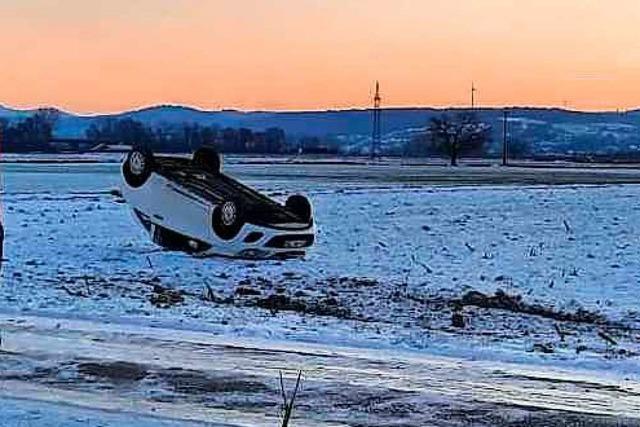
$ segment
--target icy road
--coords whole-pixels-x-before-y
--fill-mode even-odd
[[[210,422],[238,426],[277,425],[279,404],[278,371],[283,370],[292,382],[297,368],[306,373],[296,413],[296,426],[395,425],[400,420],[406,425],[451,424],[492,420],[513,421],[535,408],[537,418],[549,423],[569,417],[585,420],[606,420],[608,416],[635,418],[640,411],[640,384],[632,381],[620,382],[582,372],[535,368],[511,364],[366,349],[337,348],[325,345],[213,337],[209,333],[51,318],[0,315],[5,342],[0,364],[2,371],[0,398],[32,401],[123,414],[165,422]],[[43,425],[50,420],[34,417]]]
[[[636,426],[640,407],[638,291],[639,277],[640,186],[619,184],[640,181],[634,170],[555,170],[417,167],[344,165],[230,165],[229,172],[277,198],[301,190],[314,200],[319,233],[317,246],[304,260],[258,262],[195,258],[159,250],[150,243],[114,190],[119,184],[117,164],[3,164],[6,246],[0,293],[0,327],[2,339],[0,416],[18,425],[130,425],[181,425],[187,421],[217,425],[276,425],[279,413],[278,371],[284,369],[291,384],[297,368],[306,372],[295,425],[456,425],[470,421],[480,425],[502,425],[540,419],[554,426],[572,419],[606,425],[620,420]],[[487,186],[469,186],[479,180]]]

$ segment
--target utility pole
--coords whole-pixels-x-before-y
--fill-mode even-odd
[[[503,136],[502,159],[502,166],[507,166],[508,158],[508,110],[505,108],[503,111]]]
[[[471,108],[472,110],[475,109],[475,93],[477,90],[477,89],[474,84],[474,82],[472,82],[471,89]]]
[[[381,140],[381,99],[379,83],[377,80],[376,82],[374,99],[373,114],[373,122],[372,131],[371,150],[370,155],[373,160],[376,156],[377,157]]]

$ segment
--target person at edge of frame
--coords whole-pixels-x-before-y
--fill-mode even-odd
[[[2,223],[0,220],[0,269],[1,271],[3,260],[3,252],[4,234],[4,228]]]

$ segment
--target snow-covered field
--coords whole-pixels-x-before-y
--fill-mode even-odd
[[[319,232],[317,245],[304,260],[247,262],[227,259],[196,259],[180,253],[162,252],[151,243],[112,190],[119,185],[118,165],[113,163],[71,164],[8,164],[3,167],[6,238],[0,303],[6,348],[16,353],[2,367],[10,373],[52,369],[40,360],[50,349],[45,338],[25,339],[30,328],[15,326],[35,318],[91,320],[96,328],[85,327],[80,343],[102,339],[99,324],[119,324],[118,337],[135,328],[157,327],[174,338],[190,332],[243,346],[283,345],[282,359],[257,375],[277,377],[277,366],[293,370],[316,363],[291,357],[298,349],[316,345],[324,352],[356,352],[370,366],[377,353],[386,355],[380,363],[381,378],[388,378],[394,364],[432,367],[444,360],[482,378],[462,396],[490,414],[499,404],[515,416],[531,416],[526,407],[602,415],[637,416],[640,405],[638,288],[640,281],[640,185],[497,186],[501,174],[487,167],[493,185],[478,187],[467,185],[442,185],[448,168],[433,169],[439,178],[430,183],[428,170],[353,166],[280,166],[236,164],[229,171],[274,197],[284,197],[292,191],[303,191],[313,199]],[[371,379],[361,383],[363,398],[348,411],[339,397],[318,403],[311,391],[300,412],[307,424],[393,425],[390,420],[452,425],[469,419],[434,420],[425,405],[459,405],[463,401],[441,388],[422,383],[419,375],[438,376],[416,368],[408,371],[403,391],[420,390],[420,398],[392,395],[399,385],[381,382],[384,397],[377,397]],[[67,359],[55,356],[67,369],[57,368],[57,381],[36,381],[33,376],[4,375],[3,381],[21,381],[24,387],[41,387],[33,394],[40,397],[48,388],[72,393],[80,385],[70,386],[78,358],[118,360],[154,365],[144,358],[125,357],[121,348],[70,350]],[[562,392],[527,401],[525,393],[489,393],[501,372],[512,372],[503,378],[534,378],[547,373]],[[238,392],[253,410],[278,415],[270,384],[263,394]],[[21,406],[5,384],[0,413],[20,422],[31,410]],[[118,425],[117,409],[98,406],[72,410],[73,416],[88,420],[100,420],[99,410],[109,410],[101,425]],[[161,408],[162,417],[139,419],[139,425],[161,425],[169,419],[191,419]],[[322,367],[307,373],[309,389],[324,396]],[[179,398],[170,394],[154,401],[152,392],[171,393],[152,384],[141,393],[160,406]],[[56,399],[34,398],[47,402],[35,412],[68,415]],[[128,396],[134,391],[105,387],[98,381],[92,392]],[[583,390],[594,393],[607,391],[599,406],[580,399]],[[210,400],[204,407],[229,409],[239,401]],[[439,371],[441,381],[459,384],[463,375]],[[336,417],[324,417],[310,409],[316,402]],[[254,363],[262,368],[267,362],[249,357],[232,363]],[[242,424],[241,418],[226,414],[219,421]],[[554,175],[542,170],[522,173],[524,177]],[[490,426],[489,414],[472,420]],[[358,377],[346,378],[343,386],[358,384]],[[154,411],[137,408],[130,411],[148,416]],[[71,404],[82,399],[76,396],[58,400]],[[586,170],[577,182],[599,173]],[[40,335],[56,337],[55,326]],[[515,379],[503,386],[516,391]],[[183,344],[168,343],[171,352]],[[212,362],[227,356],[223,351]],[[508,182],[516,181],[510,170]]]

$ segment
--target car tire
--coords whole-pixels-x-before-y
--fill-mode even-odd
[[[310,202],[306,196],[300,195],[292,195],[286,200],[285,207],[291,212],[301,219],[304,223],[311,223],[313,219],[312,216],[312,207]]]
[[[198,167],[212,174],[216,175],[221,172],[221,158],[218,152],[214,149],[210,147],[201,147],[195,151],[192,160],[193,164]]]
[[[240,207],[235,201],[224,201],[215,207],[212,216],[212,224],[215,234],[220,238],[224,240],[230,240],[236,237],[244,224]]]
[[[153,153],[148,149],[141,147],[134,147],[128,154],[123,166],[123,175],[126,183],[133,188],[141,187],[148,179],[154,169],[154,165],[155,165]]]

